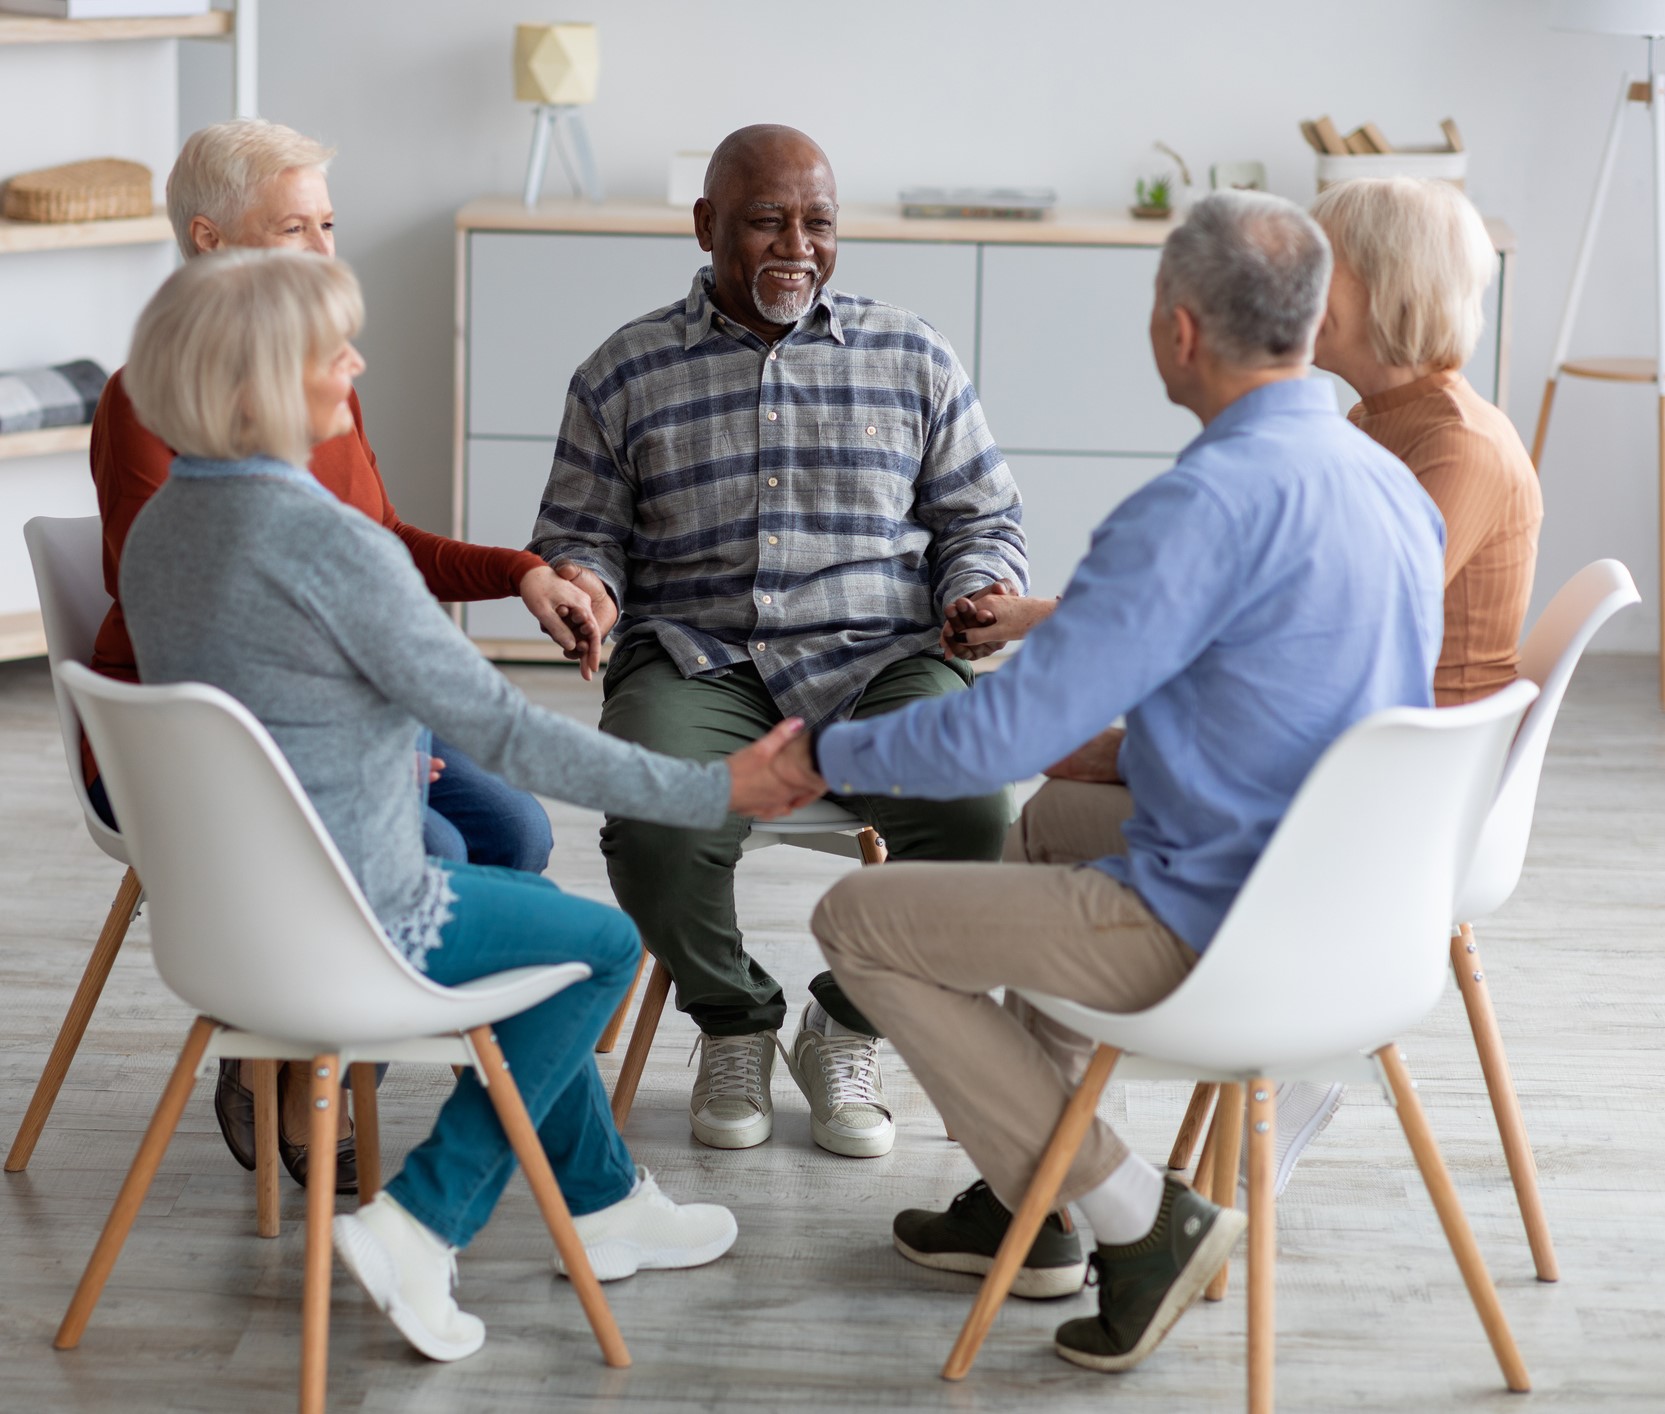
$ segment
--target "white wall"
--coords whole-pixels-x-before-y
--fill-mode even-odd
[[[265,0],[261,62],[262,112],[341,145],[332,185],[340,217],[340,249],[365,278],[370,310],[363,392],[370,432],[393,495],[408,519],[442,528],[448,513],[453,210],[476,195],[518,191],[529,128],[528,110],[512,102],[509,53],[516,22],[585,18],[600,24],[604,78],[588,124],[611,196],[662,196],[669,152],[708,146],[742,123],[781,120],[807,129],[829,151],[846,201],[888,201],[907,182],[1052,184],[1067,204],[1121,204],[1158,138],[1180,150],[1200,179],[1214,160],[1262,159],[1276,191],[1303,201],[1313,193],[1312,160],[1296,121],[1329,111],[1344,130],[1371,118],[1399,141],[1437,140],[1439,119],[1455,115],[1473,154],[1470,190],[1482,209],[1513,224],[1520,241],[1510,414],[1529,436],[1620,69],[1645,66],[1644,42],[1551,33],[1547,0],[1261,0],[1201,0],[1164,5],[1078,0],[855,0],[799,10],[702,0],[603,0],[560,8],[533,0]],[[1608,629],[1602,645],[1651,651],[1657,640],[1657,529],[1652,392],[1646,388],[1575,382],[1564,387],[1544,468],[1546,516],[1537,601],[1587,559],[1617,554],[1635,570],[1647,606]],[[1635,110],[1575,353],[1649,353],[1654,339],[1645,121]],[[182,125],[187,129],[224,113],[227,57],[202,46],[182,54]],[[644,310],[681,292],[644,292]]]

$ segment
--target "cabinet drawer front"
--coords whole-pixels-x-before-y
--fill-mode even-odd
[[[988,246],[984,250],[978,387],[995,439],[1006,449],[1172,455],[1199,431],[1194,416],[1168,402],[1150,351],[1148,328],[1159,250],[1145,248]]]
[[[530,540],[556,445],[552,439],[471,439],[467,445],[465,516],[462,537],[472,543],[521,548]],[[519,598],[469,603],[464,609],[464,625],[471,637],[544,640],[544,635]]]
[[[1060,594],[1087,550],[1093,529],[1125,498],[1172,465],[1172,458],[1127,456],[1015,455],[1007,459],[1023,498],[1023,523],[1029,552],[1032,595],[1050,597]]]
[[[970,375],[975,379],[977,300],[977,246],[931,242],[857,240],[840,242],[834,273],[829,283],[833,289],[899,306],[925,319],[946,338]]]
[[[708,260],[692,237],[480,232],[469,235],[468,434],[552,438],[558,434],[567,388],[574,370],[610,335],[629,321],[686,297],[694,274]]]

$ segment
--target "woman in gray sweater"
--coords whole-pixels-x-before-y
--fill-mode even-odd
[[[133,523],[120,570],[120,590],[143,681],[207,681],[240,699],[273,735],[395,946],[435,981],[452,985],[519,966],[581,960],[593,976],[496,1028],[600,1279],[715,1260],[733,1243],[736,1225],[723,1207],[673,1204],[632,1160],[611,1120],[592,1049],[634,973],[641,942],[622,911],[564,894],[542,876],[426,858],[416,764],[420,739],[431,728],[516,785],[592,808],[675,825],[712,828],[729,812],[771,818],[810,798],[772,767],[781,747],[803,727],[795,718],[726,761],[699,763],[659,755],[585,728],[532,705],[481,657],[432,598],[399,539],[324,491],[305,468],[312,445],[346,431],[352,380],[365,364],[351,343],[363,319],[359,286],[343,264],[313,256],[251,250],[188,263],[166,282],[139,319],[125,382],[139,419],[179,454],[164,485]],[[375,1201],[334,1223],[341,1259],[415,1348],[435,1359],[458,1359],[480,1348],[485,1328],[452,1299],[454,1256],[486,1222],[514,1166],[511,1147],[471,1071],[460,1080],[429,1136]]]

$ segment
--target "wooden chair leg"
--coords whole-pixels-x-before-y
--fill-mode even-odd
[[[1558,1281],[1558,1266],[1538,1185],[1536,1167],[1479,954],[1471,927],[1465,923],[1451,942],[1452,964],[1467,1013],[1539,1281]]]
[[[24,1171],[51,1111],[141,899],[143,888],[134,870],[130,867],[123,876],[93,951],[52,1048],[4,1166],[6,1172]]]
[[[1217,1145],[1220,1125],[1221,1107],[1216,1103],[1213,1117],[1209,1124],[1204,1139],[1203,1146],[1193,1173],[1192,1188],[1199,1196],[1212,1201],[1214,1182],[1214,1156]]]
[[[1541,404],[1530,455],[1530,459],[1535,469],[1541,469],[1541,459],[1549,426],[1552,408],[1558,384],[1558,377],[1552,376],[1547,382]]]
[[[1217,1140],[1215,1149],[1211,1201],[1221,1207],[1236,1207],[1244,1106],[1244,1087],[1239,1084],[1223,1084],[1220,1089],[1215,1125]],[[1220,1268],[1203,1293],[1207,1300],[1218,1302],[1224,1298],[1228,1291],[1230,1264],[1228,1259]]]
[[[360,1206],[372,1200],[380,1190],[380,1156],[375,1063],[359,1062],[350,1067],[350,1077]]]
[[[1276,1123],[1276,1092],[1274,1082],[1262,1076],[1249,1086],[1247,1152],[1249,1207],[1247,1266],[1248,1308],[1248,1414],[1271,1414],[1274,1407],[1276,1326],[1275,1313],[1275,1265],[1276,1243],[1274,1181]]]
[[[597,1054],[610,1054],[615,1048],[628,1014],[630,1005],[640,981],[648,959],[648,952],[643,948],[636,971],[612,1018],[596,1044],[595,1050]]]
[[[1375,1053],[1387,1077],[1394,1096],[1398,1117],[1471,1297],[1511,1392],[1529,1392],[1531,1383],[1488,1272],[1397,1046],[1391,1043]]]
[[[1217,1084],[1199,1082],[1195,1086],[1181,1125],[1177,1133],[1167,1164],[1169,1170],[1182,1171],[1190,1168],[1204,1126],[1219,1089]]]
[[[879,865],[888,861],[888,850],[885,840],[880,836],[875,828],[869,826],[862,829],[857,837],[862,856],[864,866]]]
[[[276,1238],[280,1232],[277,1077],[280,1061],[256,1059],[252,1062],[255,1111],[255,1132],[257,1231],[261,1238]]]
[[[1011,1220],[997,1254],[942,1372],[942,1379],[954,1381],[965,1378],[1048,1213],[1053,1210],[1059,1190],[1095,1115],[1097,1104],[1120,1054],[1114,1047],[1098,1045],[1082,1081],[1062,1113],[1028,1187]]]
[[[77,1346],[146,1195],[189,1098],[197,1069],[215,1029],[215,1023],[199,1016],[190,1031],[92,1255],[55,1338],[55,1348],[67,1350]]]
[[[615,1126],[622,1130],[628,1119],[647,1058],[671,985],[670,973],[662,962],[656,959],[612,1096],[612,1110]]]
[[[564,1270],[574,1288],[608,1365],[621,1368],[630,1366],[630,1356],[571,1219],[570,1213],[521,1097],[489,1025],[468,1033],[481,1065],[480,1077],[526,1176],[559,1253]]]
[[[311,1100],[307,1184],[307,1226],[303,1291],[300,1414],[324,1414],[326,1402],[332,1243],[331,1225],[334,1218],[338,1116],[341,1094],[339,1057],[334,1054],[319,1054],[311,1062]]]

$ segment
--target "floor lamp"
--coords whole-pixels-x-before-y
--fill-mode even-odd
[[[1645,38],[1648,48],[1648,80],[1634,81],[1623,75],[1556,342],[1531,451],[1534,467],[1540,466],[1558,386],[1563,377],[1655,385],[1659,470],[1660,558],[1661,705],[1665,707],[1665,75],[1655,63],[1665,55],[1659,44],[1665,37],[1665,0],[1562,0],[1552,24],[1555,29]],[[1600,357],[1569,359],[1568,354],[1574,324],[1594,250],[1596,234],[1612,178],[1625,119],[1633,103],[1648,108],[1651,122],[1655,222],[1654,235],[1658,358]]]

